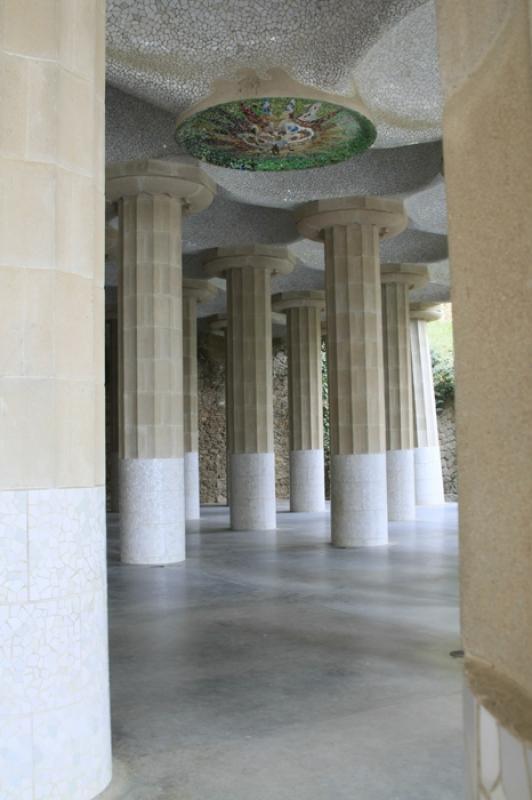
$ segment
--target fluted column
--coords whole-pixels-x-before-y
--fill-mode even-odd
[[[107,446],[108,450],[107,473],[106,481],[109,495],[109,511],[114,512],[119,512],[119,419],[118,396],[118,376],[119,372],[118,355],[118,325],[116,307],[109,314],[106,310],[106,426],[108,436]]]
[[[111,754],[108,681],[104,419],[104,131],[105,3],[101,0],[71,0],[67,3],[2,2],[0,30],[1,70],[0,180],[2,203],[0,218],[0,794],[3,800],[89,800],[102,793],[111,777]]]
[[[285,249],[262,246],[239,248],[221,248],[210,253],[206,260],[206,268],[212,274],[225,275],[227,280],[229,379],[231,383],[231,404],[228,412],[231,416],[232,445],[231,462],[231,526],[236,530],[272,529],[276,527],[275,486],[275,472],[273,442],[272,356],[271,274],[290,272],[294,263]]]
[[[433,378],[431,353],[427,328],[427,323],[441,318],[441,306],[422,303],[412,303],[410,307],[410,327],[414,421],[414,461],[416,504],[421,505],[432,505],[444,503],[444,491],[438,428]]]
[[[216,287],[206,281],[184,278],[183,283],[183,375],[184,397],[184,470],[185,520],[196,520],[200,518],[200,492],[198,428],[198,391],[197,368],[197,307],[199,302],[204,302],[215,295],[217,291]]]
[[[409,290],[427,283],[428,275],[426,267],[409,264],[386,264],[381,266],[383,334],[384,375],[385,394],[387,487],[388,519],[392,521],[406,521],[415,519],[415,500],[413,417],[409,318]]]
[[[385,544],[387,540],[386,457],[379,239],[394,235],[404,229],[407,220],[401,202],[369,197],[353,197],[309,203],[297,212],[299,231],[308,238],[323,241],[325,245],[325,282],[326,286],[328,369],[331,437],[331,523],[333,544],[340,547]]]
[[[147,564],[164,564],[182,561],[185,557],[182,326],[181,224],[183,210],[187,213],[203,210],[211,202],[214,191],[213,183],[195,166],[175,162],[142,161],[112,166],[108,172],[107,191],[109,201],[119,199],[120,238],[122,259],[119,284],[120,385],[120,511],[122,560],[128,563]]]
[[[321,318],[325,303],[325,296],[323,291],[285,292],[274,297],[273,308],[277,311],[286,311],[287,324],[290,458],[290,510],[294,512],[317,512],[325,510],[325,500],[322,403]]]

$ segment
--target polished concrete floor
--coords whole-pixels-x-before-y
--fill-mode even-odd
[[[461,662],[448,654],[459,647],[457,596],[457,511],[454,503],[434,509],[419,509],[416,523],[390,525],[390,547],[359,550],[336,550],[328,545],[328,515],[279,513],[277,532],[230,533],[227,508],[204,507],[202,522],[189,527],[187,564],[166,568],[125,566],[119,564],[116,518],[110,520],[110,638],[115,779],[101,799],[163,800],[458,800],[462,799]]]

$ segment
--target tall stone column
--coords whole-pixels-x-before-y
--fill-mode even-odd
[[[386,458],[379,239],[395,235],[404,229],[407,219],[401,202],[371,197],[351,197],[310,203],[297,212],[299,232],[308,238],[324,242],[327,319],[327,338],[331,442],[331,523],[333,544],[340,547],[386,544],[387,540]]]
[[[184,398],[184,470],[185,520],[196,520],[200,518],[200,492],[198,428],[198,390],[197,367],[197,306],[199,302],[204,302],[215,295],[217,291],[216,287],[206,281],[184,278],[183,283],[183,366]]]
[[[232,404],[232,395],[231,360],[229,356],[228,317],[224,314],[220,314],[214,319],[212,319],[209,325],[211,332],[224,336],[225,364],[225,411],[226,433],[226,503],[230,507],[231,489],[231,456],[233,445],[232,423],[233,417],[231,412]]]
[[[118,326],[116,308],[110,310],[106,308],[105,323],[105,402],[106,424],[106,478],[108,507],[111,512],[119,512],[119,422],[118,399]]]
[[[287,321],[290,459],[290,510],[294,512],[319,512],[325,509],[324,457],[323,448],[321,330],[321,318],[325,303],[324,291],[295,291],[275,295],[273,307],[276,311],[285,311]]]
[[[275,472],[273,441],[272,356],[271,281],[272,274],[290,272],[293,268],[293,261],[285,249],[263,246],[240,248],[221,248],[210,253],[206,261],[206,268],[212,274],[225,275],[227,280],[229,379],[231,383],[231,405],[228,412],[231,416],[232,445],[231,462],[231,525],[234,530],[249,530],[272,529],[276,527]]]
[[[413,415],[409,317],[409,290],[427,283],[428,275],[426,267],[409,264],[386,264],[381,267],[384,370],[386,433],[386,447],[388,519],[392,521],[406,521],[415,519],[415,493],[413,437]]]
[[[532,8],[526,0],[486,3],[481,0],[439,0],[437,7],[441,74],[446,97],[443,124],[452,285],[459,485],[461,617],[467,687],[465,693],[466,770],[469,798],[532,798],[532,752],[532,558],[531,535],[532,505],[532,343],[532,227],[530,223],[532,188],[532,160],[530,156],[530,133],[532,129]]]
[[[410,305],[410,327],[414,421],[414,464],[416,501],[417,505],[429,505],[442,504],[444,500],[444,492],[435,397],[433,379],[431,354],[426,323],[441,319],[441,306],[432,304],[414,303]]]
[[[107,200],[118,200],[122,259],[119,284],[120,386],[120,512],[122,560],[127,563],[146,564],[165,564],[183,561],[185,554],[182,324],[181,214],[200,211],[212,202],[215,186],[198,167],[177,162],[148,160],[114,165],[107,172]]]
[[[104,366],[104,131],[105,5],[103,0],[72,0],[67,3],[2,3],[0,45],[2,52],[0,146],[0,196],[4,199],[0,219],[0,722],[0,797],[8,799],[88,800],[102,792],[112,776],[109,715],[105,535]]]

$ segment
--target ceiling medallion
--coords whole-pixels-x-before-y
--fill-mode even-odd
[[[280,171],[324,166],[342,161],[369,148],[376,139],[375,125],[359,110],[359,103],[296,83],[280,70],[275,70],[272,78],[260,79],[253,73],[246,72],[237,84],[220,80],[216,85],[216,90],[210,98],[189,111],[178,120],[176,140],[186,151],[196,158],[224,167],[243,170]],[[260,93],[272,89],[283,90],[278,93]]]

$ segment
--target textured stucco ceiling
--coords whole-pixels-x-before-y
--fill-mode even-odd
[[[439,113],[439,85],[437,80],[434,12],[432,3],[422,0],[272,0],[266,3],[255,0],[107,0],[107,76],[111,84],[176,114],[188,109],[190,104],[209,95],[214,80],[235,78],[241,68],[250,68],[262,75],[272,68],[282,67],[291,77],[308,85],[349,96],[361,95],[370,109],[386,122],[379,134],[379,146],[417,142],[438,137]]]
[[[434,0],[271,0],[267,4],[246,0],[107,0],[106,162],[110,163],[147,157],[183,158],[173,137],[176,115],[210,94],[213,79],[234,79],[241,68],[252,68],[262,75],[277,66],[302,83],[363,100],[377,126],[378,140],[372,149],[337,166],[277,174],[253,173],[202,165],[220,188],[210,209],[185,220],[183,232],[184,270],[187,275],[203,275],[202,251],[210,247],[257,243],[287,245],[298,260],[293,274],[277,280],[274,289],[319,288],[323,285],[323,247],[299,238],[292,216],[293,209],[309,200],[359,194],[403,197],[410,220],[407,231],[382,245],[382,260],[430,263],[432,279],[417,299],[448,300],[447,225],[440,136],[441,104],[435,40]],[[225,299],[223,291],[200,314],[223,310]],[[116,284],[116,261],[109,252],[106,283]]]

